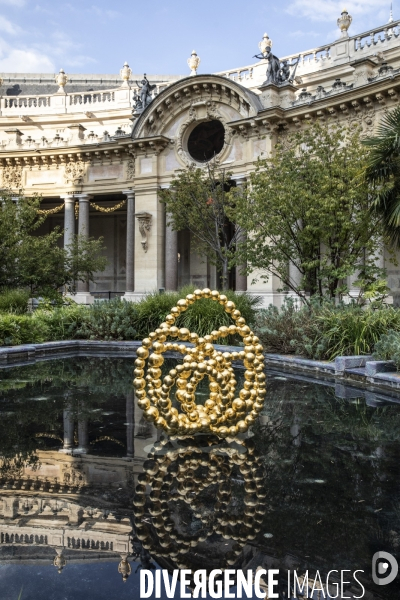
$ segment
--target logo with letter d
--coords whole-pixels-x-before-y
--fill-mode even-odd
[[[389,584],[394,581],[397,576],[398,572],[398,564],[395,558],[390,554],[381,550],[380,552],[375,553],[372,559],[372,577],[374,583],[381,586]]]

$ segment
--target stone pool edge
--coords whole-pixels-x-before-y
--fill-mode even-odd
[[[394,364],[390,361],[375,361],[372,356],[356,356],[338,357],[332,362],[307,359],[290,355],[283,355],[271,353],[265,353],[265,367],[281,370],[307,374],[317,377],[327,378],[336,382],[344,382],[366,388],[376,387],[394,392],[400,392],[400,373],[396,373]],[[72,355],[89,356],[98,356],[130,354],[134,355],[137,348],[142,344],[138,341],[105,341],[83,340],[65,340],[0,348],[0,367],[11,366],[16,366],[41,360]],[[224,346],[215,345],[217,349],[228,351],[241,351],[242,347]]]

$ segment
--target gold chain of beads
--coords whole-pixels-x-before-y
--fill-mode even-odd
[[[93,202],[90,202],[90,205],[98,211],[105,213],[109,213],[113,212],[117,210],[126,204],[126,199],[125,199],[120,202],[112,207],[103,207]]]
[[[223,438],[236,436],[247,431],[254,422],[262,408],[266,394],[263,348],[258,339],[250,329],[233,302],[224,295],[206,288],[202,290],[196,290],[179,301],[158,328],[142,341],[142,345],[137,351],[134,385],[139,406],[144,412],[144,418],[150,421],[170,435],[185,436],[200,432],[215,434]],[[192,304],[203,297],[220,303],[236,324],[222,327],[208,335],[201,337],[185,328],[179,328],[174,325],[177,318]],[[244,350],[239,352],[222,352],[215,349],[212,343],[222,337],[238,334],[243,338]],[[176,351],[183,354],[183,363],[170,370],[168,374],[162,378],[161,366],[165,363],[162,354],[167,351]],[[195,393],[198,384],[206,375],[209,379],[209,397],[203,405],[195,403]],[[237,384],[231,362],[238,359],[243,361],[245,367],[243,388],[237,393],[236,388]],[[190,348],[185,345],[166,341],[169,336],[184,341],[188,341],[194,344],[194,348]],[[172,406],[170,395],[171,389],[176,386],[175,398],[182,411]],[[148,361],[147,372],[145,377],[146,360]]]
[[[62,203],[62,204],[54,208],[50,209],[39,209],[37,210],[37,214],[44,215],[48,215],[55,214],[61,211],[64,207],[64,203]]]
[[[247,440],[238,448],[214,446],[207,451],[196,446],[164,448],[166,444],[171,444],[168,439],[156,443],[144,464],[144,472],[139,475],[134,502],[134,513],[135,533],[145,549],[153,555],[172,558],[178,568],[189,568],[187,554],[200,543],[204,542],[215,533],[235,542],[221,564],[223,568],[234,565],[248,540],[254,540],[259,532],[266,510],[265,472],[262,465],[262,458],[256,453],[252,440]],[[181,501],[187,503],[195,516],[202,521],[202,528],[194,535],[185,535],[178,532],[178,528],[172,516],[171,504]],[[244,514],[238,515],[228,509],[232,499],[232,486],[231,479],[236,466],[244,482]],[[213,484],[217,485],[216,502],[212,511],[201,511],[201,501],[199,493]],[[150,513],[152,528],[144,520],[146,512]],[[174,512],[179,513],[179,505]]]

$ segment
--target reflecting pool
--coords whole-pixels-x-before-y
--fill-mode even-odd
[[[387,551],[400,562],[400,398],[373,394],[288,374],[267,371],[267,398],[262,413],[250,433],[237,440],[224,441],[201,435],[184,440],[168,440],[145,419],[136,404],[132,384],[132,357],[105,358],[75,357],[0,369],[0,598],[8,600],[90,600],[138,598],[140,569],[208,569],[280,569],[280,598],[288,599],[286,572],[295,570],[299,577],[307,571],[312,581],[319,570],[323,585],[330,570],[348,570],[342,598],[360,597],[361,588],[351,575],[355,570],[366,591],[365,598],[394,600],[399,597],[399,578],[385,587],[372,583],[371,561],[376,551]],[[314,598],[335,594],[335,573],[328,590],[314,591]],[[198,392],[207,398],[206,386]]]

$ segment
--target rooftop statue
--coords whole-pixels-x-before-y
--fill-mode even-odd
[[[153,98],[151,94],[152,90],[156,88],[156,84],[150,84],[145,73],[141,82],[136,81],[139,88],[139,94],[136,98],[136,102],[134,110],[136,112],[140,112],[144,111],[151,102]]]
[[[272,53],[272,40],[265,33],[263,39],[259,44],[259,46],[261,53],[253,56],[261,60],[267,60],[268,66],[267,64],[266,79],[263,85],[271,84],[280,85],[286,82],[293,82],[300,57],[292,62],[290,64],[288,60],[282,61]]]

